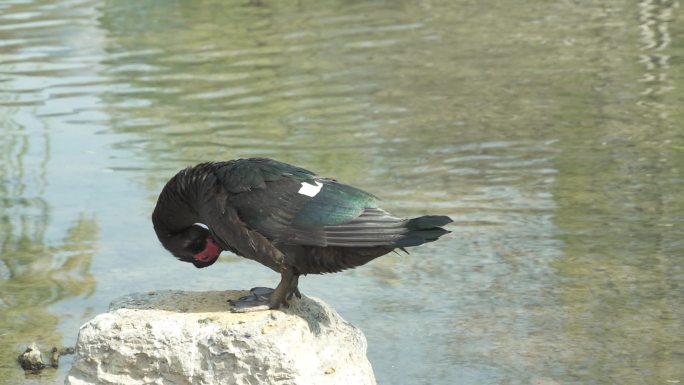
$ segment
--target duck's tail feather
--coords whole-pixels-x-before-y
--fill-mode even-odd
[[[326,245],[330,246],[363,247],[388,246],[394,248],[400,248],[416,246],[437,240],[441,236],[450,232],[441,227],[453,221],[447,216],[428,215],[411,219],[405,219],[394,217],[379,208],[368,209],[356,220],[341,225],[325,226]]]

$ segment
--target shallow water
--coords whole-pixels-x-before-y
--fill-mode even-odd
[[[166,289],[211,290],[274,285],[278,278],[264,267],[230,255],[203,271],[175,262],[157,243],[148,218],[162,184],[181,167],[203,161],[258,156],[278,158],[360,187],[383,197],[384,207],[400,215],[445,214],[454,218],[451,235],[402,255],[388,255],[352,272],[303,278],[301,292],[323,298],[368,335],[370,358],[380,384],[671,384],[684,382],[684,198],[684,94],[682,9],[677,1],[528,2],[420,1],[123,1],[9,0],[0,4],[0,384],[60,384],[70,364],[68,356],[60,369],[26,377],[14,360],[27,342],[36,341],[43,347],[74,345],[79,325],[106,308],[112,299],[128,292]]]

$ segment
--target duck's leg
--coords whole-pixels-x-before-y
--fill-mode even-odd
[[[287,297],[287,301],[288,300],[292,299],[293,296],[295,296],[300,299],[301,299],[301,294],[299,290],[298,289],[298,281],[299,275],[297,274],[296,273],[291,283],[289,293]]]
[[[301,296],[297,287],[298,279],[298,274],[296,274],[289,268],[284,268],[281,273],[281,279],[275,290],[270,288],[258,287],[250,290],[251,294],[247,296],[239,298],[238,300],[229,300],[232,306],[231,312],[248,312],[261,311],[273,309],[277,309],[281,306],[288,307],[287,299],[291,299],[292,295],[296,295],[299,299]]]

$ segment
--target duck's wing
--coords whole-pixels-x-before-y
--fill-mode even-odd
[[[317,246],[371,247],[392,245],[408,231],[405,227],[407,219],[394,217],[377,206],[378,198],[367,192],[331,179],[321,178],[306,170],[279,162],[261,159],[250,159],[234,163],[216,172],[224,188],[229,192],[228,205],[234,208],[242,221],[249,227],[276,243]]]
[[[214,174],[223,188],[228,192],[233,194],[237,194],[266,188],[266,183],[285,179],[303,182],[314,183],[315,174],[305,169],[285,163],[266,158],[250,158],[229,161],[215,164]]]

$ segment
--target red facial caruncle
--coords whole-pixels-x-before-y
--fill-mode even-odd
[[[206,247],[200,252],[194,255],[193,258],[194,260],[205,263],[212,262],[219,256],[222,251],[220,247],[219,247],[211,236],[206,237]]]

